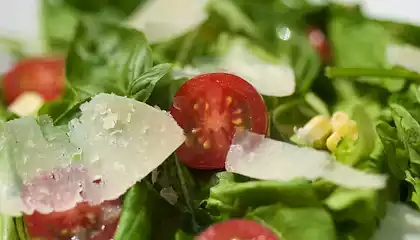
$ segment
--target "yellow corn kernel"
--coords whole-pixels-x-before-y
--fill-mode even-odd
[[[331,122],[333,130],[333,131],[337,131],[338,127],[339,129],[341,125],[344,124],[350,120],[348,114],[344,112],[336,112],[332,115],[331,120]]]
[[[329,136],[326,141],[326,143],[327,149],[333,152],[336,150],[338,143],[341,141],[342,137],[337,133],[335,132]]]
[[[341,136],[344,137],[349,137],[357,133],[358,133],[358,127],[356,122],[352,120],[348,120],[348,121],[342,124],[333,131],[336,132]]]
[[[330,135],[332,131],[332,127],[329,118],[325,116],[316,116],[309,121],[305,126],[301,128],[296,131],[296,137],[307,145],[315,147],[320,147],[324,145],[325,145],[324,140]]]

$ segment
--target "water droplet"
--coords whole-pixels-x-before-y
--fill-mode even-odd
[[[128,113],[127,116],[126,122],[129,123],[130,123],[132,114],[130,113]]]
[[[290,29],[287,27],[283,26],[279,26],[278,28],[277,26],[277,30],[276,28],[278,38],[280,38],[282,40],[286,41],[290,39],[292,34]]]

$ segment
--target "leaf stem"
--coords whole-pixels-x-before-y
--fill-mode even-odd
[[[386,69],[364,68],[346,68],[330,67],[326,67],[325,73],[328,78],[332,78],[355,77],[375,77],[398,78],[403,78],[413,80],[420,81],[420,74],[418,73],[402,69]]]

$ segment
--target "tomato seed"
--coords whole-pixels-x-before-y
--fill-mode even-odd
[[[226,97],[226,105],[229,106],[231,104],[233,100],[231,96],[227,96],[229,97]]]
[[[234,112],[233,110],[233,114],[240,114],[244,111],[240,108],[236,109]]]
[[[209,142],[208,140],[204,142],[203,145],[204,149],[209,149],[211,147],[210,140]]]
[[[201,131],[201,129],[199,128],[193,128],[192,131],[193,134],[195,134]]]
[[[243,122],[242,118],[235,118],[237,119],[233,119],[232,122],[233,124],[237,125],[241,125]]]
[[[199,108],[199,107],[198,103],[197,103],[193,105],[193,108],[194,110],[198,110]]]

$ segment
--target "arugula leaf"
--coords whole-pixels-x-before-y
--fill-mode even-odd
[[[420,125],[411,115],[405,108],[399,105],[395,104],[391,104],[392,113],[398,134],[399,138],[402,140],[410,158],[410,166],[411,166],[410,170],[414,172],[417,176],[420,175],[420,152],[419,154],[420,148]]]
[[[152,66],[152,62],[151,51],[147,43],[144,35],[139,31],[121,26],[115,23],[111,23],[88,17],[86,17],[80,22],[75,34],[75,38],[70,48],[66,62],[66,74],[69,82],[76,92],[89,96],[93,96],[101,92],[110,93],[114,93],[120,95],[128,95],[128,87],[131,82],[136,80],[147,70]]]
[[[315,206],[319,205],[316,193],[308,181],[298,180],[288,182],[270,181],[260,181],[236,182],[232,182],[231,180],[225,179],[210,189],[210,196],[208,200],[206,200],[206,208],[212,212],[218,212],[225,216],[242,216],[247,210],[261,206],[274,204],[280,202],[289,206],[295,207],[306,206]],[[264,199],[260,197],[264,195]]]
[[[406,177],[405,171],[409,168],[409,159],[406,153],[405,148],[403,144],[399,139],[397,131],[395,128],[384,122],[380,122],[376,127],[377,132],[380,138],[383,145],[383,149],[385,156],[387,165],[389,170],[393,176],[400,180],[404,180]]]
[[[377,218],[383,215],[383,213],[385,206],[380,207],[380,201],[384,201],[384,199],[379,199],[377,191],[371,190],[351,190],[339,188],[332,193],[325,201],[326,206],[331,210],[337,225],[340,235],[353,239],[361,239],[370,240],[375,231]]]
[[[385,69],[389,67],[386,61],[386,51],[388,43],[392,40],[390,35],[383,26],[376,22],[367,20],[362,18],[358,15],[353,13],[346,13],[340,11],[335,14],[330,21],[329,26],[329,30],[333,48],[335,65],[342,68],[374,68]],[[405,81],[404,79],[390,79],[386,76],[381,78],[369,77],[360,77],[356,80],[366,83],[382,87],[392,92],[400,91],[403,88]],[[354,49],[358,49],[356,52]]]
[[[269,206],[260,207],[249,213],[247,217],[257,220],[270,227],[282,238],[290,240],[320,239],[327,240],[336,240],[334,223],[329,213],[321,206],[314,206],[292,207],[286,206],[278,202],[277,204]]]

